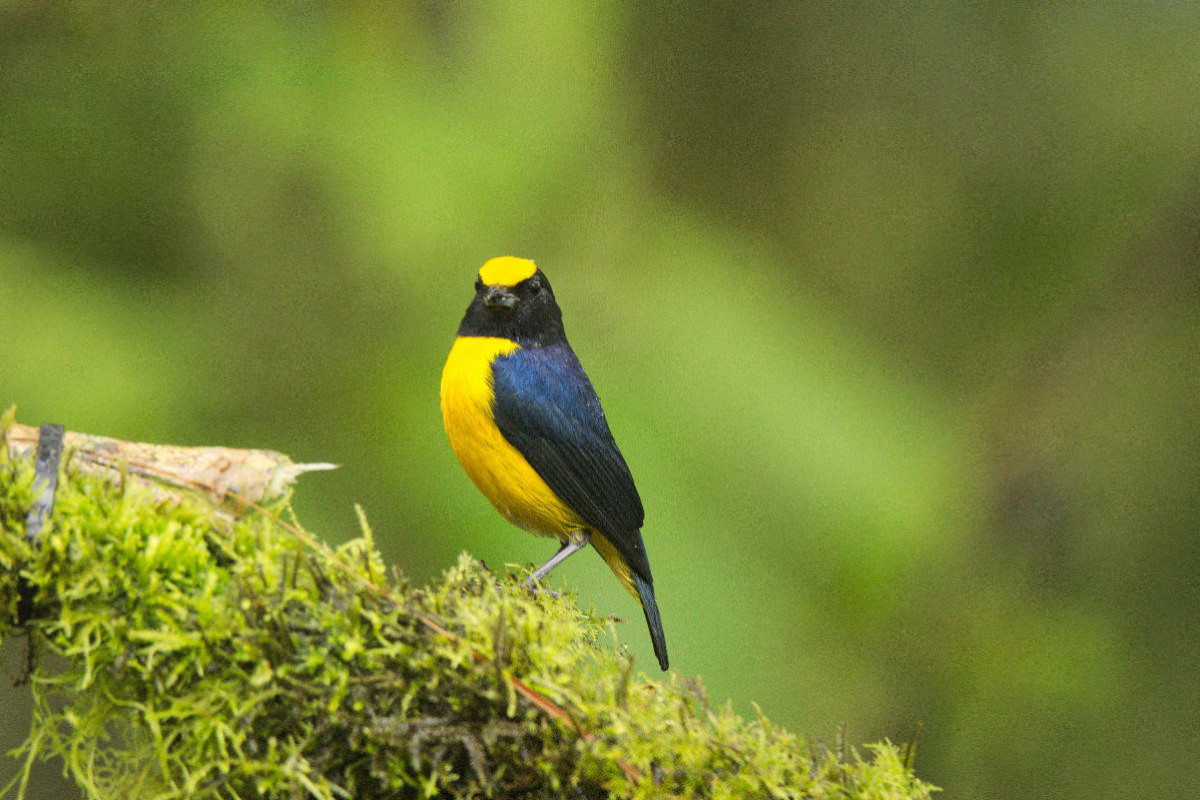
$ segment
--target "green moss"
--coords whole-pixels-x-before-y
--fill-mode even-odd
[[[36,704],[32,730],[18,754],[27,764],[56,755],[90,798],[413,797],[701,797],[926,798],[933,789],[915,778],[891,744],[871,745],[865,757],[811,751],[805,743],[760,716],[747,720],[709,702],[699,682],[678,677],[656,682],[634,674],[629,656],[602,643],[606,621],[578,609],[571,599],[529,595],[512,577],[495,575],[464,554],[435,587],[415,588],[386,571],[364,522],[363,536],[334,553],[262,514],[222,518],[200,497],[165,503],[133,480],[120,487],[67,471],[59,485],[53,519],[36,551],[22,539],[33,466],[0,449],[0,640],[14,631],[19,576],[37,591],[34,619],[27,624],[37,659],[30,683]],[[513,678],[567,712],[572,725],[530,700]],[[25,771],[8,790],[23,794]]]

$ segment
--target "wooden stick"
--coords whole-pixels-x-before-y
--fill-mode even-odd
[[[261,503],[283,495],[300,474],[311,471],[334,469],[337,465],[325,463],[294,464],[287,456],[273,451],[219,447],[192,447],[132,442],[70,431],[66,431],[64,443],[75,468],[117,482],[126,474],[152,484],[162,499],[168,500],[179,496],[167,486],[203,487],[215,503],[234,506],[239,513],[248,503]],[[32,457],[38,438],[38,429],[13,422],[5,439],[11,457]]]

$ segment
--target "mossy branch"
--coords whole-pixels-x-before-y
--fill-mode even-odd
[[[33,618],[24,623],[35,658],[29,680],[35,703],[30,735],[16,753],[25,767],[4,793],[23,795],[31,764],[56,755],[88,798],[206,798],[497,797],[928,798],[933,788],[915,778],[899,749],[888,743],[867,746],[867,755],[814,749],[760,715],[748,720],[710,702],[700,682],[679,676],[656,682],[634,673],[631,657],[604,642],[608,623],[564,598],[528,594],[513,578],[492,573],[465,554],[434,587],[417,588],[385,569],[364,519],[362,536],[333,552],[279,515],[288,513],[284,498],[236,515],[217,509],[205,492],[159,491],[138,481],[85,473],[69,461],[60,478],[52,521],[35,549],[23,537],[33,481],[32,459],[13,451],[0,439],[0,641],[18,630],[15,618],[21,581],[36,592]],[[0,422],[0,436],[12,427],[11,410]]]

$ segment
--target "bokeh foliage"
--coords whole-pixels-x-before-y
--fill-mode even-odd
[[[555,283],[571,339],[597,386],[647,505],[647,538],[674,664],[746,710],[751,699],[790,728],[820,733],[846,721],[851,740],[902,739],[922,720],[921,771],[956,797],[1189,796],[1200,788],[1190,771],[1199,706],[1200,426],[1195,379],[1200,343],[1200,11],[1188,4],[945,2],[912,8],[879,4],[321,4],[0,4],[0,404],[18,403],[22,419],[132,439],[265,447],[345,466],[308,486],[299,511],[314,529],[355,534],[352,499],[367,507],[386,558],[420,581],[439,573],[463,547],[492,564],[541,560],[548,544],[510,531],[461,474],[440,434],[437,375],[479,263],[503,252],[536,258]],[[637,620],[637,612],[596,559],[567,564],[560,579],[601,610]],[[632,624],[621,633],[645,662],[650,650]]]

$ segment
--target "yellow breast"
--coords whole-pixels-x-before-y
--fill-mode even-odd
[[[563,503],[520,453],[503,436],[495,424],[493,416],[494,386],[492,363],[494,359],[519,349],[519,345],[507,339],[487,337],[459,337],[455,342],[443,371],[441,386],[441,404],[445,428],[453,451],[471,479],[494,506],[513,523],[532,532],[564,539],[569,531],[588,527],[583,521]]]

